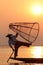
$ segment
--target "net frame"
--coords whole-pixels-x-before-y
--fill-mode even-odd
[[[9,25],[9,28],[13,31],[17,33],[23,38],[29,42],[27,43],[32,43],[37,39],[39,32],[39,27],[40,29],[39,25],[40,24],[36,22],[32,23],[22,22],[16,23],[18,22],[14,23],[10,23]],[[32,30],[33,29],[38,31],[36,36],[33,41],[30,41],[28,38],[28,40],[20,34],[18,33],[21,32],[23,33],[32,37],[35,37],[30,35]],[[29,34],[25,33],[22,31],[20,31],[18,28],[20,27],[25,27],[23,28],[27,27],[25,28],[30,28],[30,30]],[[33,24],[32,27],[24,26],[22,25],[28,25],[29,24]],[[38,27],[38,29],[33,28],[36,23]],[[16,25],[17,28],[15,28]]]

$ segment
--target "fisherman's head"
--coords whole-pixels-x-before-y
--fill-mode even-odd
[[[11,38],[13,37],[11,36],[16,36],[17,38],[18,34],[17,32],[16,35],[11,34],[7,34],[6,37]]]
[[[12,34],[8,34],[8,35],[5,36],[9,38],[12,37]]]

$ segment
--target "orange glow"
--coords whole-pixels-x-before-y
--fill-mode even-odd
[[[37,15],[42,13],[42,9],[40,5],[34,5],[32,8],[32,12]]]
[[[5,45],[7,43],[7,39],[6,39],[5,35],[9,33],[14,33],[9,29],[8,25],[9,27],[9,23],[22,22],[38,22],[40,25],[40,29],[39,33],[40,33],[38,38],[34,44],[32,45],[43,45],[43,0],[0,0],[0,35],[3,35],[1,36],[0,37],[0,42],[1,46],[4,42]],[[37,10],[38,8],[38,12]],[[4,39],[3,37],[4,35]],[[38,6],[38,7],[37,8],[37,6]],[[1,38],[2,38],[2,39],[1,40]],[[2,40],[4,41],[1,41]]]

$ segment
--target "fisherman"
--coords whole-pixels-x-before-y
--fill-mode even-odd
[[[10,38],[9,39],[8,41],[9,45],[15,53],[14,52],[14,57],[15,59],[18,54],[18,48],[21,46],[25,46],[30,47],[28,46],[32,45],[25,42],[19,41],[17,40],[18,34],[17,32],[16,35],[10,34],[9,33],[6,37]]]
[[[8,37],[9,38],[8,42],[11,49],[12,48],[13,51],[15,51],[15,45],[17,41],[16,37],[17,38],[18,37],[18,33],[15,34],[17,35],[9,34],[5,37]],[[15,56],[16,58],[16,55]]]

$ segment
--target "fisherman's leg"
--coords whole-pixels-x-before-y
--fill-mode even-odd
[[[10,48],[14,51],[12,44],[9,44]]]
[[[14,52],[14,58],[15,56],[15,44],[13,48],[14,50],[13,49]]]
[[[15,59],[18,54],[18,45],[15,45]]]
[[[29,43],[18,41],[18,45],[21,46],[26,46],[28,47],[32,44],[30,43]]]

